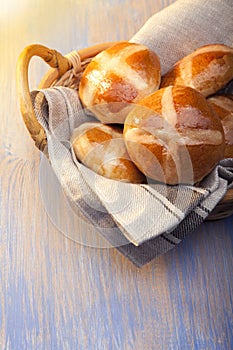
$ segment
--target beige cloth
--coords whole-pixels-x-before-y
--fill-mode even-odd
[[[132,42],[141,43],[146,45],[157,53],[161,61],[162,75],[177,61],[199,47],[208,44],[221,43],[229,46],[233,46],[233,0],[179,0],[153,16],[147,21],[144,25],[131,39]]]

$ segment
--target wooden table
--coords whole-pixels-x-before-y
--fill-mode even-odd
[[[129,39],[151,15],[173,2],[168,0],[91,0],[87,1],[55,0],[0,0],[0,54],[1,58],[0,73],[1,84],[0,163],[0,267],[0,350],[35,350],[63,349],[72,350],[131,350],[160,350],[177,349],[228,350],[233,348],[232,321],[233,284],[232,279],[232,237],[233,217],[216,222],[208,222],[192,233],[175,249],[153,261],[141,269],[137,268],[115,249],[99,249],[78,244],[61,234],[47,215],[42,198],[38,179],[41,159],[41,155],[34,145],[22,121],[16,96],[15,69],[18,55],[25,46],[34,43],[40,43],[65,53],[101,42]],[[30,67],[30,83],[34,88],[48,67],[35,58]],[[81,222],[79,230],[93,230]]]

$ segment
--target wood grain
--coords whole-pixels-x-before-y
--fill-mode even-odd
[[[140,350],[145,348],[149,350],[189,349],[212,350],[227,350],[233,348],[232,318],[232,299],[233,293],[232,272],[233,260],[232,249],[233,217],[216,222],[205,223],[173,250],[139,270],[115,249],[98,249],[76,243],[58,231],[46,212],[39,183],[41,155],[34,145],[20,117],[15,84],[15,69],[18,55],[25,46],[32,43],[40,43],[65,53],[104,41],[124,40],[130,38],[150,16],[174,1],[134,0],[105,0],[75,1],[54,0],[28,1],[2,0],[0,6],[0,77],[1,81],[0,168],[0,349],[21,350],[25,349],[34,350],[56,349],[79,350]],[[31,86],[35,87],[47,69],[44,63],[35,58],[30,67]],[[84,234],[95,234],[95,229],[80,219],[77,230]]]

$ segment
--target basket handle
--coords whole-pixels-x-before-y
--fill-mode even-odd
[[[47,63],[58,72],[58,76],[60,76],[68,70],[72,68],[71,62],[65,57],[61,54],[55,50],[50,49],[42,45],[36,44],[28,46],[23,50],[18,59],[17,66],[16,76],[17,80],[17,89],[20,106],[21,113],[23,117],[25,124],[35,143],[38,148],[43,151],[47,143],[46,134],[43,128],[37,119],[34,111],[30,95],[29,87],[28,74],[28,70],[30,61],[33,56],[39,56]]]
[[[73,67],[72,60],[65,56],[55,50],[50,49],[42,45],[34,44],[26,47],[19,56],[17,64],[17,75],[16,73],[18,97],[20,104],[20,109],[26,126],[37,147],[38,147],[42,152],[47,144],[46,134],[43,128],[37,119],[34,111],[30,95],[28,77],[28,70],[30,61],[33,56],[39,56],[54,69],[49,70],[40,83],[39,88],[45,88],[50,86],[55,80],[59,78],[67,71]],[[81,61],[94,56],[100,52],[106,49],[114,44],[114,42],[106,42],[104,43],[100,43],[86,49],[79,50],[77,53]]]

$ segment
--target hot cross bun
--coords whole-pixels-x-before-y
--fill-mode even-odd
[[[223,157],[225,146],[225,142],[223,128],[220,120],[212,109],[204,96],[195,90],[189,87],[179,86],[170,86],[159,90],[141,100],[129,114],[125,121],[124,132],[124,136],[128,152],[131,158],[138,168],[148,177],[172,185],[180,183],[195,183],[201,181],[217,164]]]
[[[160,60],[156,54],[145,46],[140,44],[125,42],[119,42],[95,56],[86,68],[82,76],[79,87],[79,96],[84,107],[90,108],[97,118],[103,123],[124,123],[125,118],[128,113],[132,103],[135,103],[144,97],[150,94],[159,88],[161,79],[160,68]]]
[[[233,48],[220,44],[210,44],[199,48],[190,54],[178,61],[162,78],[161,87],[166,87],[170,85],[183,85],[191,87],[202,93],[205,96],[209,96],[215,93],[226,85],[233,77]]]
[[[131,160],[128,154],[124,141],[122,130],[118,127],[106,125],[96,122],[86,122],[75,129],[71,138],[71,143],[75,154],[78,160],[98,174],[106,177],[112,179],[126,182],[137,183],[145,182],[145,177],[139,170]]]

